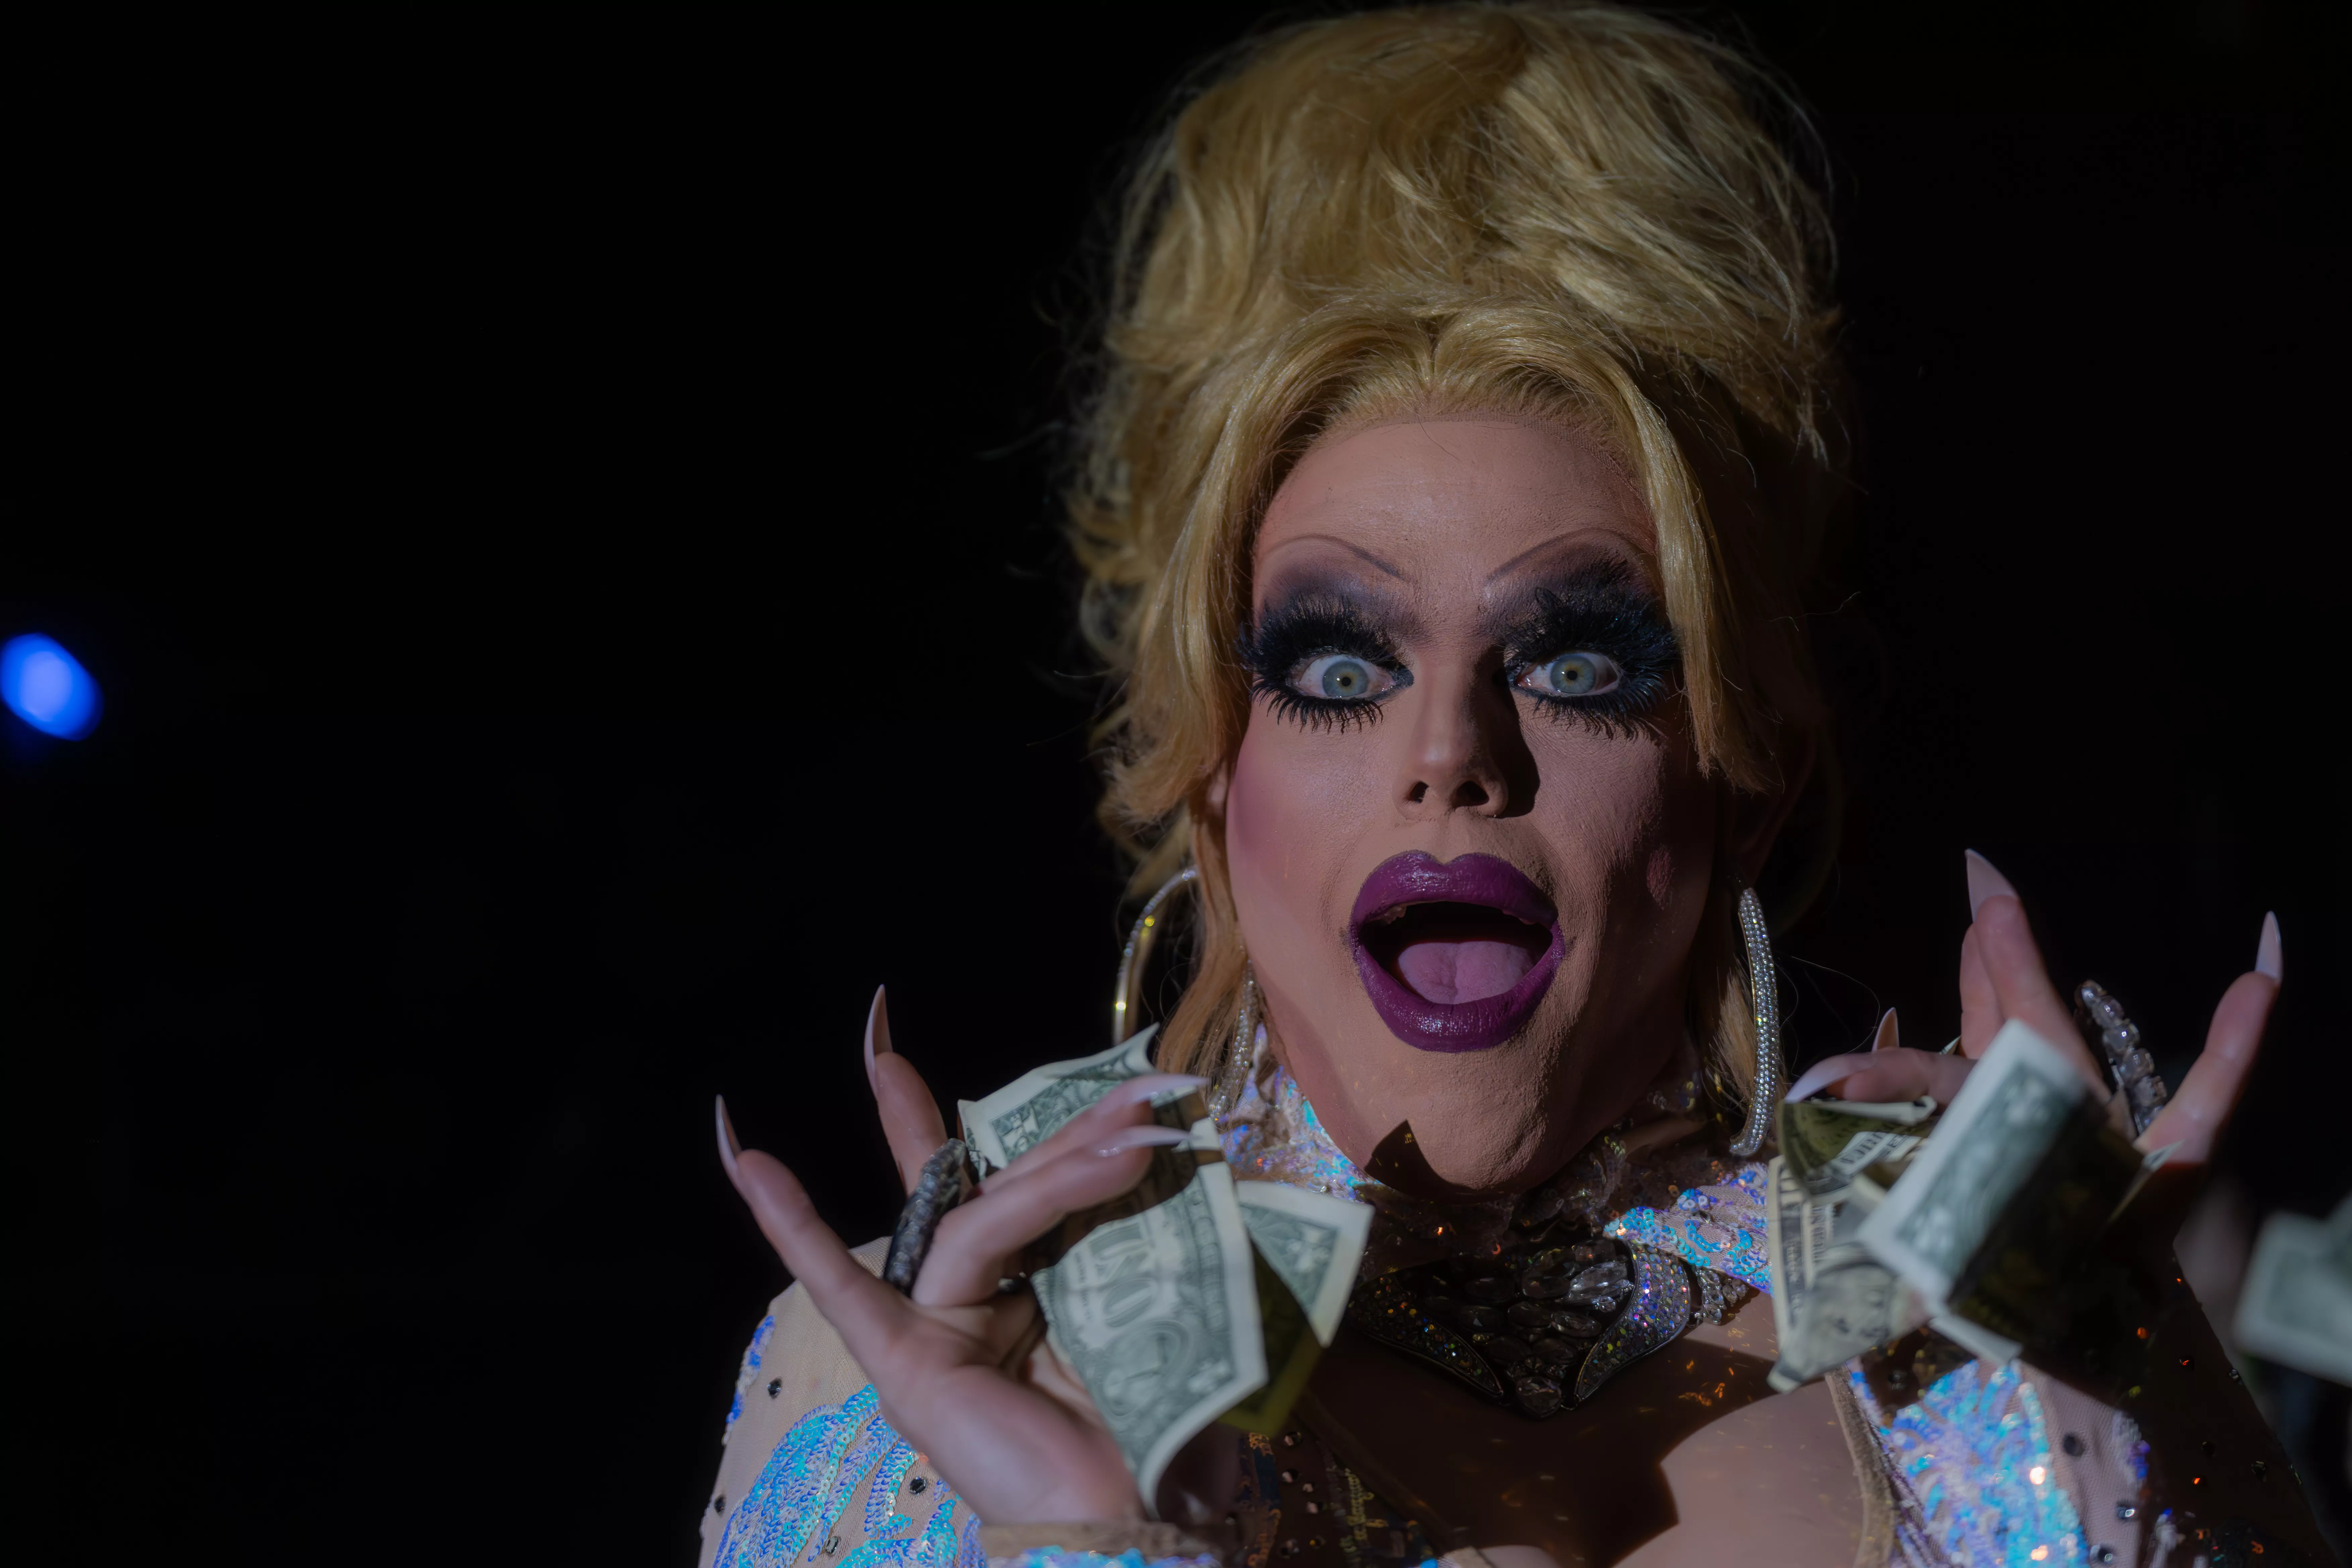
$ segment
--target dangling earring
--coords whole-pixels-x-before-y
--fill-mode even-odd
[[[1259,996],[1250,962],[1244,957],[1240,999],[1232,1037],[1206,1100],[1211,1118],[1221,1121],[1238,1101],[1256,1062],[1255,1042],[1261,1027]]]
[[[1200,873],[1194,865],[1188,863],[1151,895],[1140,911],[1123,949],[1115,982],[1112,1026],[1112,1045],[1121,1044],[1135,1032],[1134,1021],[1139,1016],[1139,994],[1150,952],[1165,922],[1163,912],[1170,900],[1181,889],[1196,881]]]
[[[1750,1106],[1744,1130],[1729,1147],[1732,1153],[1744,1159],[1757,1154],[1772,1122],[1780,1090],[1780,1025],[1777,992],[1777,973],[1768,931],[1754,888],[1742,889],[1738,903],[1738,914],[1747,952],[1747,982],[1755,1032],[1757,1055]]]

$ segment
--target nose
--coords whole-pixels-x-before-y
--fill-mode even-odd
[[[1400,809],[1409,820],[1433,820],[1458,811],[1496,818],[1518,815],[1529,808],[1535,791],[1533,759],[1521,734],[1517,709],[1496,671],[1469,670],[1447,679],[1433,669],[1418,679],[1398,787]]]

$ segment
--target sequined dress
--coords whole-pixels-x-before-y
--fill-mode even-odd
[[[1865,1524],[1857,1563],[1864,1567],[2143,1562],[2139,1528],[2086,1531],[2084,1500],[2130,1487],[2121,1515],[2146,1487],[2146,1446],[2122,1417],[2111,1417],[2087,1455],[2056,1446],[2046,1396],[2025,1368],[1963,1362],[1898,1397],[1861,1361],[1832,1375],[1832,1394],[1863,1481]],[[732,1568],[986,1568],[981,1520],[879,1415],[873,1389],[797,1288],[781,1296],[748,1347],[728,1424],[728,1451],[703,1522],[703,1563]],[[1583,1216],[1599,1235],[1687,1264],[1723,1314],[1769,1287],[1763,1162],[1734,1160],[1699,1137],[1628,1156],[1623,1138],[1605,1134],[1546,1186],[1514,1200],[1437,1208],[1372,1180],[1332,1142],[1293,1078],[1264,1057],[1217,1111],[1225,1157],[1237,1179],[1278,1181],[1368,1202],[1380,1211],[1351,1316],[1362,1327],[1380,1282],[1442,1259],[1487,1254],[1555,1213]],[[1422,1523],[1387,1502],[1304,1424],[1273,1436],[1244,1436],[1227,1568],[1478,1567],[1476,1552],[1443,1553]],[[1653,1107],[1664,1114],[1688,1110],[1696,1084],[1670,1077]],[[880,1242],[858,1254],[878,1270]],[[1066,1563],[1119,1562],[1081,1552]]]

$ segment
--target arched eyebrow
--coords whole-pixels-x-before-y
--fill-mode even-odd
[[[1487,574],[1484,583],[1489,589],[1519,574],[1530,577],[1532,585],[1557,584],[1574,580],[1580,574],[1596,569],[1622,568],[1632,581],[1647,588],[1647,574],[1601,542],[1593,532],[1547,539],[1528,547]],[[1530,572],[1531,563],[1540,563],[1548,553],[1578,558],[1553,569]]]
[[[1278,554],[1310,541],[1336,546],[1350,553],[1389,578],[1402,580],[1405,575],[1402,569],[1380,555],[1356,543],[1335,535],[1318,532],[1297,535],[1282,542],[1272,553]]]

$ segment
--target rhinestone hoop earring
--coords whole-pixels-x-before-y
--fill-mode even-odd
[[[1260,1000],[1252,967],[1244,957],[1240,999],[1232,1036],[1208,1095],[1207,1105],[1212,1117],[1221,1121],[1239,1100],[1256,1061],[1256,1040],[1260,1028]]]
[[[1165,907],[1177,892],[1198,880],[1198,868],[1189,863],[1152,894],[1141,910],[1123,949],[1116,977],[1112,1023],[1112,1045],[1121,1044],[1134,1033],[1140,992],[1150,952],[1164,924]]]
[[[1734,1155],[1747,1159],[1757,1154],[1771,1124],[1781,1085],[1780,1024],[1777,991],[1777,972],[1768,930],[1753,887],[1742,889],[1737,906],[1747,954],[1747,982],[1756,1037],[1757,1055],[1751,1101],[1745,1128],[1729,1148]]]

